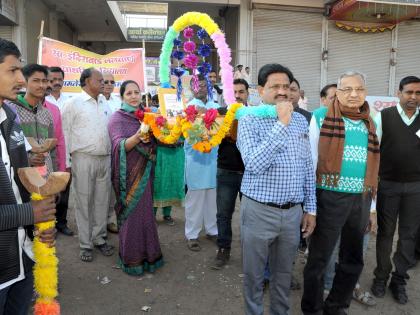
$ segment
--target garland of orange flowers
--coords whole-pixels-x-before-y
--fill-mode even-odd
[[[243,105],[239,103],[235,103],[230,105],[230,107],[226,114],[222,124],[215,135],[209,140],[204,140],[197,143],[192,146],[192,148],[200,152],[204,153],[208,153],[215,147],[219,145],[230,130],[237,110]]]
[[[180,121],[180,117],[177,117],[177,120],[175,124],[171,126],[169,126],[170,131],[170,135],[164,135],[161,131],[155,120],[155,115],[147,113],[145,113],[144,122],[145,124],[149,125],[156,139],[158,139],[161,143],[168,144],[173,144],[177,142],[180,137],[182,133]]]
[[[167,144],[172,144],[176,143],[182,134],[188,142],[188,131],[192,128],[193,124],[185,118],[181,118],[178,116],[175,124],[169,127],[170,131],[170,135],[163,135],[161,130],[155,120],[156,116],[150,113],[145,113],[143,122],[148,125],[149,125],[155,138],[161,142]],[[243,106],[239,103],[235,103],[230,105],[230,106],[221,125],[216,134],[212,136],[210,140],[203,140],[194,144],[192,148],[197,151],[204,153],[208,153],[215,147],[219,145],[230,130],[237,110]]]

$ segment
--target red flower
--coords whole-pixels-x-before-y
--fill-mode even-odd
[[[143,121],[144,117],[144,111],[140,109],[137,109],[134,113],[135,117],[140,121]]]
[[[155,120],[157,126],[162,127],[164,127],[166,123],[166,119],[162,116],[158,116]]]
[[[207,110],[203,118],[203,122],[204,122],[207,129],[210,130],[211,128],[211,127],[215,121],[216,117],[217,117],[218,113],[217,109],[211,109]]]
[[[191,122],[194,122],[198,113],[194,105],[189,105],[185,110],[185,112],[187,116],[187,120]]]

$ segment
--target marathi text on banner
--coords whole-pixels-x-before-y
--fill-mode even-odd
[[[81,91],[80,82],[80,76],[83,70],[87,68],[93,67],[103,73],[110,73],[114,75],[117,90],[123,81],[130,79],[135,81],[139,84],[141,91],[147,90],[147,82],[145,78],[145,64],[144,51],[140,48],[120,49],[105,55],[98,54],[73,46],[69,44],[48,38],[44,37],[40,41],[38,63],[48,66],[58,66],[62,68],[65,74],[63,89],[62,91],[73,93]]]

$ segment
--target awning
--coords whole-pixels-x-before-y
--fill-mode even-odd
[[[359,32],[379,32],[394,28],[396,24],[414,17],[420,15],[420,0],[382,0],[378,1],[368,0],[340,0],[334,4],[329,15],[329,19],[336,21],[337,26],[344,29]]]

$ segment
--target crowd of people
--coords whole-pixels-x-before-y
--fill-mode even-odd
[[[111,257],[115,250],[107,241],[107,232],[119,233],[118,263],[123,272],[132,275],[153,272],[165,264],[155,219],[161,208],[165,224],[175,225],[171,208],[185,206],[185,235],[187,248],[192,251],[201,251],[200,233],[204,227],[206,237],[217,244],[218,250],[210,267],[218,271],[229,263],[232,241],[232,217],[239,196],[245,315],[263,314],[264,283],[269,283],[270,314],[288,314],[290,289],[297,288],[299,279],[292,279],[293,266],[299,246],[307,245],[307,261],[303,276],[302,313],[307,314],[347,314],[352,297],[367,305],[376,305],[374,297],[360,288],[358,281],[363,268],[369,233],[378,227],[376,242],[376,266],[371,291],[376,298],[384,297],[388,283],[393,297],[400,304],[407,304],[407,271],[415,265],[420,253],[420,243],[417,239],[420,225],[420,212],[415,210],[420,200],[420,117],[420,77],[408,76],[401,80],[398,93],[399,105],[386,109],[372,119],[367,101],[367,80],[361,72],[353,71],[344,72],[336,83],[325,86],[320,93],[321,106],[312,113],[299,106],[302,99],[300,84],[289,69],[279,64],[267,64],[258,71],[258,91],[261,97],[260,108],[275,107],[275,116],[264,110],[246,115],[234,122],[230,135],[208,153],[200,153],[182,139],[171,145],[160,143],[149,130],[141,127],[138,109],[145,109],[138,82],[127,80],[120,85],[119,97],[114,94],[115,81],[113,75],[90,68],[83,70],[80,79],[81,93],[70,98],[61,92],[65,74],[58,66],[49,68],[38,64],[21,65],[19,49],[11,41],[0,40],[0,314],[28,314],[33,292],[33,267],[32,240],[34,235],[49,245],[54,245],[56,231],[69,236],[74,234],[67,224],[68,195],[73,195],[81,262],[93,262],[96,252]],[[43,176],[55,171],[71,172],[71,182],[58,199],[31,200],[17,175],[17,169],[28,166],[36,167]],[[229,108],[223,103],[222,91],[217,85],[217,74],[213,72],[208,75],[213,88],[209,96],[206,77],[198,75],[198,88],[192,88],[194,98],[188,102],[199,112],[214,108],[223,116]],[[238,65],[233,83],[236,101],[247,106],[249,84]],[[28,137],[42,144],[53,138],[58,139],[55,148],[45,154],[33,153]],[[56,220],[56,228],[41,232],[33,228],[34,223]],[[398,221],[398,244],[391,264],[392,244]],[[147,105],[158,108],[158,98],[149,98]]]

